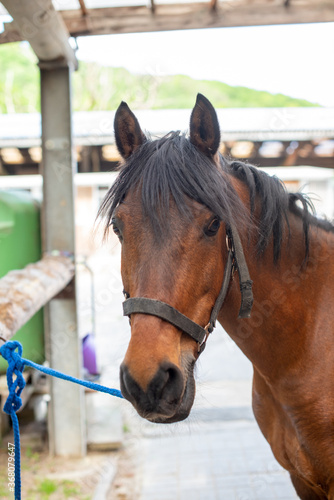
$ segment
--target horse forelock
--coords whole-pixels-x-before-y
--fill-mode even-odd
[[[134,190],[141,190],[141,209],[151,224],[153,232],[160,239],[168,236],[169,222],[168,215],[171,199],[182,218],[190,219],[194,216],[190,208],[190,200],[194,200],[200,204],[205,206],[225,223],[232,223],[245,226],[248,213],[234,189],[225,171],[227,163],[222,159],[222,169],[218,168],[214,161],[203,154],[192,144],[185,135],[178,132],[172,132],[160,139],[147,141],[126,161],[118,177],[104,199],[99,213],[106,218],[106,228],[109,226],[113,213],[117,206],[121,204],[126,194]]]

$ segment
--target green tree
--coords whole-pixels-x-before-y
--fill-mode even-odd
[[[259,91],[245,87],[231,86],[218,81],[196,80],[184,75],[163,76],[149,75],[135,75],[123,68],[105,67],[95,63],[88,63],[80,62],[79,69],[73,76],[73,104],[74,110],[90,111],[95,110],[115,110],[123,99],[134,109],[184,109],[193,107],[196,94],[200,92],[207,96],[217,108],[244,107],[270,107],[313,106],[317,105],[304,100],[296,99],[280,94],[275,95],[265,91]],[[35,112],[40,110],[39,71],[36,63],[36,59],[30,47],[27,43],[0,44],[0,112],[5,113],[20,113]]]
[[[3,113],[26,113],[39,111],[40,107],[39,74],[36,58],[28,43],[9,43],[11,44],[0,45],[0,111]]]

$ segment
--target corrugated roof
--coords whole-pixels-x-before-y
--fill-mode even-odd
[[[250,140],[254,141],[275,140],[310,140],[320,138],[334,138],[334,108],[245,108],[243,109],[218,109],[217,112],[220,124],[223,141],[234,140]],[[16,146],[21,147],[29,147],[40,144],[41,125],[39,113],[33,114],[9,114],[0,116],[0,147]],[[114,112],[104,111],[93,111],[91,112],[74,112],[73,117],[73,124],[74,140],[76,144],[108,144],[114,142],[113,126]],[[135,112],[143,129],[154,135],[162,136],[172,130],[187,131],[191,110],[141,110]]]

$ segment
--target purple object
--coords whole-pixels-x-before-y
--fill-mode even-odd
[[[82,339],[83,359],[83,363],[84,367],[89,373],[93,375],[97,375],[98,373],[96,357],[95,339],[93,334],[88,334]]]

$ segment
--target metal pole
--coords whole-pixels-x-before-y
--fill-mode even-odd
[[[66,67],[56,67],[52,69],[41,69],[42,148],[43,152],[43,210],[42,222],[44,251],[50,252],[55,250],[75,254],[74,198],[73,177],[74,168],[72,150],[71,103],[71,70]],[[78,336],[76,303],[75,282],[73,281],[55,298],[50,302],[46,309],[46,342],[47,356],[51,367],[76,377],[81,377],[81,344]],[[57,379],[51,379],[51,402],[49,412],[49,438],[51,454],[66,456],[83,456],[86,451],[84,420],[84,396],[82,388]]]

